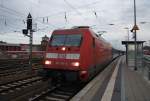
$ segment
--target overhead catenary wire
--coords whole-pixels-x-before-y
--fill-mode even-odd
[[[35,20],[41,24],[52,26],[53,28],[57,28],[58,27],[52,24],[44,23],[43,22],[44,21],[45,23],[45,21],[44,19],[41,23],[41,21],[37,20]]]
[[[10,16],[2,14],[0,14],[0,19],[10,19]],[[17,18],[11,17],[11,19],[14,19],[12,20],[16,21],[19,20],[17,21],[25,20],[21,18]]]
[[[23,23],[19,25],[18,26],[19,26],[25,24],[26,24],[26,19],[22,19],[22,18],[26,18],[26,15],[23,14],[15,10],[5,7],[0,7],[0,10],[1,8],[3,12],[4,11],[11,15],[15,16],[16,18],[13,19],[15,20],[19,20]],[[43,23],[41,20],[37,20],[35,17],[35,21],[43,25],[40,26],[45,25],[49,25],[49,27],[46,27],[42,29],[43,28],[40,29],[39,27],[39,31],[46,30],[51,26],[53,27],[51,28],[58,28],[58,26],[47,23],[49,22],[49,16],[47,17],[45,17]],[[15,23],[14,24],[9,22],[7,19],[7,18],[3,21],[5,21],[5,25],[9,24],[8,25],[7,27],[12,28],[10,29],[14,29],[17,30],[15,29],[19,30],[17,29],[21,30],[23,28],[16,28],[17,26]],[[68,18],[69,14],[67,12],[69,11],[65,12],[65,14],[64,18],[66,22],[66,23],[70,23],[68,20]],[[77,8],[77,11],[75,10],[76,8],[72,6],[73,8],[71,9],[74,9],[77,14],[81,16],[83,15],[80,11],[79,12]],[[14,26],[15,24],[16,26]],[[64,15],[64,12],[63,13]]]
[[[16,30],[21,30],[23,29],[19,27],[15,27],[12,25],[7,23],[7,28],[10,28]]]
[[[19,18],[25,17],[25,15],[24,14],[12,9],[6,7],[2,5],[0,5],[0,8],[4,8],[2,10],[8,13],[9,14],[13,15]],[[19,19],[25,24],[27,22],[23,19]],[[48,16],[47,18],[47,24],[48,22]],[[42,24],[44,23],[41,23],[41,22],[37,20],[39,22]],[[43,20],[46,20],[44,18],[43,18]],[[46,21],[44,21],[42,21],[44,22]],[[18,17],[18,15],[19,15],[19,16]],[[53,27],[54,27],[54,26],[53,25]]]
[[[8,13],[9,14],[13,15],[18,18],[21,18],[26,16],[24,14],[12,9],[5,7],[4,5],[0,5],[0,8],[4,8],[2,10]],[[45,23],[45,21],[47,21],[48,24],[48,18],[51,16],[46,16],[44,17],[38,17],[34,19],[37,20],[39,22],[37,19],[42,18],[43,19],[43,23]],[[19,19],[23,21],[23,23],[25,23],[24,19]],[[60,13],[61,12],[57,13],[60,14]],[[44,19],[46,18],[46,20]],[[79,15],[79,12],[78,13]],[[80,12],[80,14],[81,14],[81,13]],[[18,15],[19,15],[19,16],[18,17]]]
[[[23,20],[23,18],[26,16],[24,15],[23,14],[16,11],[12,9],[8,8],[4,6],[0,6],[0,11],[10,15],[13,16],[18,19]]]
[[[76,13],[83,18],[84,22],[85,21],[87,20],[84,18],[82,13],[77,10],[79,9],[77,9],[73,6],[66,0],[63,1],[68,5],[68,6],[74,10],[75,10]]]
[[[24,16],[26,15],[22,13],[10,8],[6,7],[2,5],[0,5],[0,8],[2,8],[10,11],[14,13],[22,16],[23,14]]]
[[[87,6],[88,6],[96,4],[100,2],[101,1],[95,1],[91,3],[85,5],[81,5],[76,8],[69,3],[68,1],[64,0],[67,4],[68,5],[74,10],[76,10],[74,11],[81,15],[84,15],[82,13],[78,11],[78,9],[85,8],[87,9],[86,5]],[[1,5],[1,7],[13,12],[10,13],[14,12],[16,15],[16,13],[25,17],[26,17],[26,15],[13,9],[5,7],[4,5]],[[56,15],[64,13],[64,11],[60,11],[62,12],[59,12],[52,14],[48,16],[38,17],[35,18],[35,20],[39,18],[50,17],[53,15],[53,16],[57,16]],[[72,12],[72,10],[68,11],[66,12]]]
[[[74,9],[78,10],[79,9],[85,9],[83,8],[87,9],[87,6],[91,6],[99,3],[102,1],[94,1],[94,2],[82,5],[76,7],[76,8],[71,5],[73,7],[72,11],[71,9],[66,11],[62,11],[56,12],[56,11],[53,13],[52,13],[49,15],[38,17],[36,17],[36,19],[40,19],[44,17],[50,17],[55,16],[60,14],[64,14],[64,12],[71,13],[69,12],[74,12]],[[80,11],[79,13],[81,14]],[[70,4],[70,3],[69,2],[69,4]]]
[[[3,18],[3,22],[1,24],[1,29],[2,27],[1,32],[2,30],[5,31],[9,31],[10,28],[12,32],[15,30],[20,30],[21,31],[23,27],[19,27],[15,26],[13,26],[17,24],[10,21],[8,21],[8,19]],[[22,25],[17,25],[20,26]]]
[[[16,25],[16,22],[21,22],[19,23],[25,24],[25,21],[20,19],[11,18],[11,20],[8,16],[4,15],[0,15],[0,21],[4,21],[6,23],[7,21],[7,23],[11,21],[15,22]]]
[[[17,26],[15,23],[11,23],[11,21],[7,21],[8,19],[3,18],[3,22],[4,20],[3,24],[4,26],[13,30],[16,31],[16,30],[20,31],[26,26],[18,27],[12,26],[15,25]],[[40,29],[42,28],[38,28],[38,29],[43,30],[47,28],[48,28],[50,27],[46,27],[44,28]],[[25,23],[24,19],[22,23],[25,24],[26,22]],[[21,24],[19,25],[18,26],[19,26],[23,25]],[[38,30],[38,31],[39,31],[40,30]]]
[[[10,14],[10,13],[17,17],[19,18],[17,19],[22,18],[22,16],[25,17],[25,15],[24,14],[10,8],[6,7],[3,5],[1,5],[0,8],[1,8],[6,11]],[[48,17],[45,17],[43,22],[39,20],[37,19],[39,18],[35,18],[35,22],[39,22],[40,24],[52,26],[54,28],[60,28],[58,26],[50,24],[48,24],[49,20],[49,17],[51,16],[46,16]],[[76,8],[69,3],[68,1],[64,0],[68,6],[72,8],[78,15],[82,16],[83,14],[79,11],[77,10],[81,7],[77,8]],[[72,23],[68,22],[68,17],[66,17],[70,14],[66,14],[68,11],[66,12],[65,13],[64,19],[65,18],[66,23],[70,23],[70,24]],[[20,19],[20,21],[24,24],[26,24],[26,21],[24,19]],[[88,4],[86,5],[92,5],[96,3],[97,2],[93,2]],[[59,13],[61,12],[57,13],[57,14],[61,14]],[[83,7],[82,5],[81,8]],[[64,13],[63,11],[62,13]]]
[[[80,5],[80,6],[78,6],[76,9],[74,6],[71,5],[68,1],[64,0],[67,5],[72,8],[72,10],[67,11],[67,13],[69,13],[72,12],[74,10],[74,12],[76,12],[79,15],[83,17],[82,15],[84,15],[81,12],[78,11],[78,9],[85,8],[87,9],[87,7],[86,6],[91,6],[91,5],[94,5],[100,2],[100,1],[96,1],[85,5]],[[45,18],[49,18],[49,17],[52,17],[64,13],[64,11],[60,11],[61,12],[54,13],[50,15],[47,15],[42,17],[37,17],[35,19],[43,19],[43,23],[45,23],[46,21],[45,21]],[[69,20],[67,19],[66,12],[65,12],[65,16],[64,16],[66,22]],[[68,23],[72,24],[69,21]],[[85,20],[85,19],[84,20]],[[48,21],[47,21],[48,22]],[[72,25],[73,25],[73,24]]]
[[[15,17],[16,18],[11,17],[11,20],[12,18],[14,22],[18,21],[21,21],[23,23],[22,21],[25,19],[22,19],[23,15],[23,13],[21,13],[15,10],[8,8],[3,5],[0,5],[1,12],[2,11],[3,11],[8,14],[10,14],[10,15]],[[7,20],[10,20],[10,16],[2,15],[0,15],[1,16],[2,16],[1,20],[4,20],[4,24],[5,26],[16,29],[16,28],[13,27],[15,26],[11,26],[11,24],[8,24],[11,22]],[[13,24],[14,25],[16,26],[16,24]],[[16,21],[14,21],[14,20],[15,20]],[[19,26],[20,26],[20,25],[19,24]]]
[[[11,27],[11,30],[13,27],[15,31],[15,29],[16,29],[13,25],[17,26],[15,25],[17,24],[13,23],[10,24],[10,19],[6,17],[8,16],[4,15],[1,15],[2,17],[0,20],[3,20],[4,21],[4,25],[8,27]],[[26,20],[18,19],[13,19],[13,22],[15,20],[21,21],[22,24],[18,25],[18,26],[25,25],[26,24]],[[42,22],[38,21],[36,22],[38,22],[42,24],[43,24]],[[24,26],[21,28],[18,29],[21,30],[22,30]],[[9,26],[6,25],[9,24]],[[8,19],[9,21],[7,21]],[[47,18],[47,20],[48,20],[48,19]],[[15,21],[15,22],[16,22],[17,21]],[[46,24],[44,24],[44,25],[45,25]],[[11,25],[12,25],[13,26],[11,26]],[[53,27],[54,27],[54,26],[53,25]]]
[[[83,14],[79,12],[78,9],[77,9],[73,6],[66,0],[63,1],[71,8],[75,10],[75,12],[81,16]]]

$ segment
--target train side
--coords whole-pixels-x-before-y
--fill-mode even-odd
[[[44,69],[46,72],[47,76],[54,77],[54,78],[61,77],[70,81],[74,80],[87,81],[93,77],[100,70],[112,59],[112,49],[111,45],[104,40],[93,32],[90,28],[75,28],[71,29],[68,29],[56,30],[53,32],[48,44],[47,49],[45,54]]]

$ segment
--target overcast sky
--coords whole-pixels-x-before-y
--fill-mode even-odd
[[[34,32],[34,44],[38,44],[41,42],[41,38],[45,35],[49,36],[50,38],[51,33],[54,29],[63,28],[70,28],[73,26],[78,26],[82,25],[91,26],[95,32],[102,31],[107,31],[103,35],[104,38],[108,41],[112,43],[114,47],[118,48],[122,48],[121,45],[121,41],[123,40],[127,40],[127,29],[124,28],[127,27],[131,30],[134,24],[133,15],[133,0],[0,0],[0,41],[5,41],[11,43],[28,43],[29,41],[28,37],[25,37],[21,32],[22,29],[26,28],[26,24],[23,22],[26,21],[26,16],[28,15],[29,11],[33,17],[34,21],[34,23],[37,23],[37,32]],[[137,6],[137,23],[140,29],[141,30],[137,31],[137,36],[138,40],[142,40],[146,41],[150,40],[150,32],[149,34],[150,28],[150,11],[149,6],[150,8],[150,2],[147,0],[136,0]],[[128,33],[130,34],[130,40],[132,37],[132,33]],[[140,22],[145,22],[147,23],[142,23]]]

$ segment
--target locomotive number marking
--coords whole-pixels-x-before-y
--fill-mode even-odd
[[[76,53],[65,54],[53,53],[47,53],[46,56],[46,58],[53,58],[57,59],[55,58],[68,59],[79,59],[80,58],[80,54]]]
[[[58,54],[58,58],[66,58],[66,54]]]

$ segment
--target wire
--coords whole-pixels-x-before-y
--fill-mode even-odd
[[[38,20],[36,21],[42,24],[52,26],[54,28],[58,28],[54,25],[46,23],[42,23],[42,22]]]
[[[92,6],[97,4],[102,2],[100,1],[101,0],[97,1],[87,4],[82,5],[77,8],[81,8],[79,9],[83,8],[87,8],[88,6]]]
[[[71,8],[75,10],[77,14],[81,15],[83,14],[79,12],[75,7],[71,5],[68,1],[64,0],[65,3]]]
[[[5,19],[3,18],[7,19],[10,19],[10,17],[11,16],[2,15],[0,15],[1,19]],[[13,18],[11,17],[11,19],[16,20],[18,20],[22,21],[24,19],[18,18]]]
[[[24,14],[17,11],[13,9],[5,7],[6,6],[0,5],[0,9],[2,9],[2,10],[7,12],[7,13],[15,16],[19,18],[21,18],[22,15],[24,18]],[[82,13],[78,11],[78,9],[71,5],[68,1],[64,0],[64,1],[68,6],[74,10],[75,10],[75,12],[79,15],[83,17],[83,14]],[[52,26],[54,28],[59,28],[57,26],[50,24],[46,23],[43,23],[37,19],[42,18],[44,17],[38,17],[34,19],[36,20],[35,21],[40,23],[40,24]],[[99,1],[95,1],[97,2],[93,2],[89,4],[85,5],[85,6],[89,5],[87,6],[95,4]],[[25,24],[25,20],[23,19],[17,19],[19,20]],[[58,14],[64,13],[65,12],[57,12],[59,13],[55,13]],[[67,17],[65,13],[65,20],[67,21]],[[49,16],[46,16],[47,20],[48,23],[48,20]],[[83,7],[83,6],[84,5],[80,6]],[[80,8],[79,6],[78,8]]]
[[[24,18],[24,14],[17,11],[13,9],[8,8],[2,5],[0,5],[0,8],[2,8],[15,13],[16,14],[22,15]]]
[[[0,8],[1,10],[2,11],[8,14],[16,17],[17,18],[22,18],[12,12],[8,11],[5,9]]]

